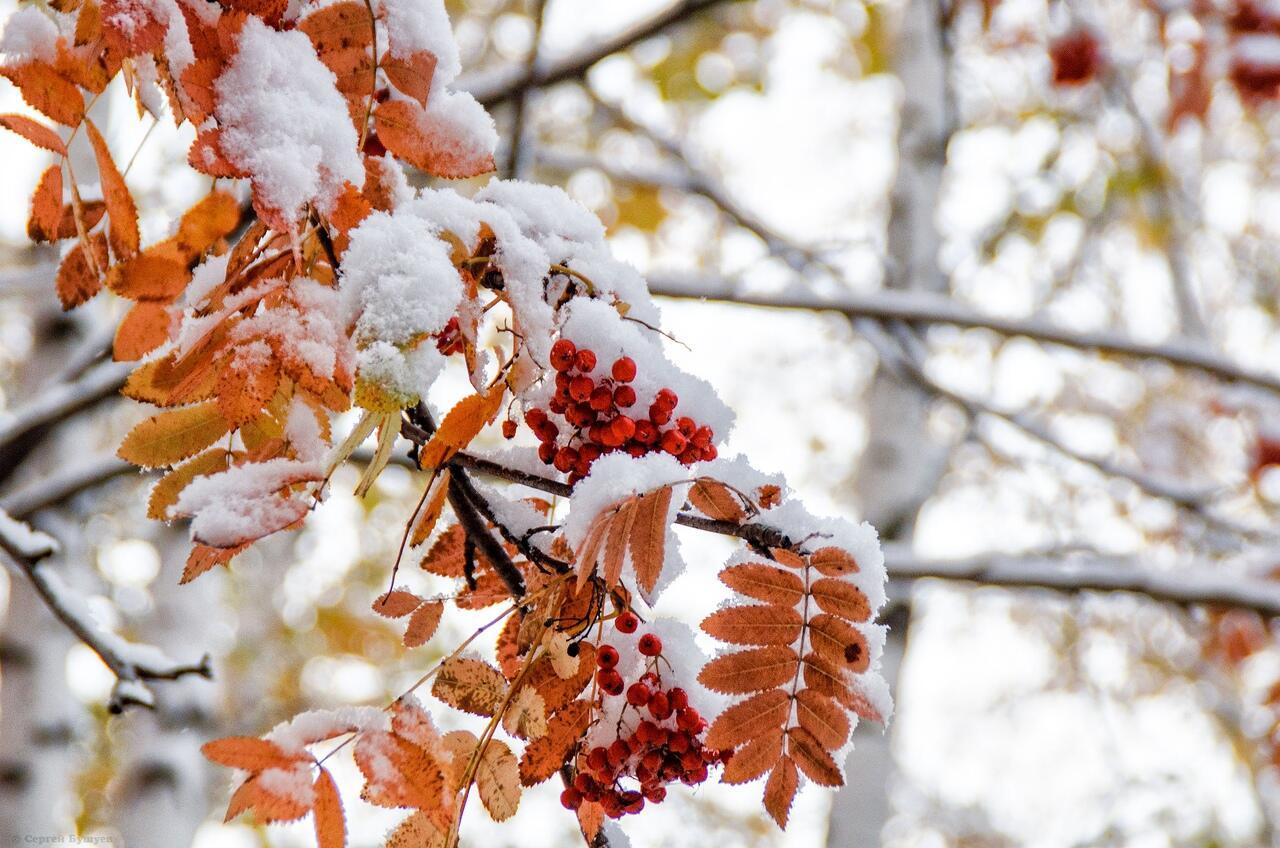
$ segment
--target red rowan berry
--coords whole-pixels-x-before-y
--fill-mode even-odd
[[[686,442],[685,437],[675,430],[670,430],[663,434],[661,442],[662,449],[669,454],[673,456],[678,456],[685,450]]]
[[[662,652],[662,643],[660,638],[651,633],[646,633],[640,639],[638,643],[638,650],[643,654],[647,656],[656,656]]]
[[[650,695],[650,690],[644,683],[636,682],[627,689],[626,696],[629,703],[635,706],[643,706],[648,703]]]
[[[625,385],[614,388],[612,395],[612,400],[615,405],[620,408],[629,408],[635,404],[637,400],[637,396],[635,391],[631,386]]]
[[[656,804],[664,801],[667,793],[665,788],[661,786],[655,786],[644,789],[644,794],[648,801]]]
[[[538,426],[536,432],[537,438],[542,442],[547,443],[554,442],[559,434],[559,428],[555,423],[548,420],[544,420]]]
[[[636,430],[636,422],[628,416],[620,415],[611,422],[610,427],[612,434],[619,444],[624,444],[632,438]]]
[[[579,453],[580,457],[586,460],[588,464],[592,462],[601,455],[601,450],[597,445],[590,443],[585,443],[579,449]]]
[[[597,358],[595,353],[589,349],[581,349],[577,351],[574,360],[574,364],[580,371],[587,372],[593,371],[597,363]]]
[[[670,717],[672,711],[666,695],[660,691],[652,695],[649,701],[648,706],[650,712],[654,717],[660,721]]]
[[[573,365],[576,352],[576,347],[572,341],[563,338],[556,341],[551,348],[550,357],[551,364],[554,369],[561,372],[567,371]]]
[[[596,662],[599,668],[606,669],[614,668],[617,664],[620,658],[619,652],[611,645],[605,644],[600,646],[596,652]]]
[[[688,708],[688,696],[686,690],[680,687],[674,687],[668,691],[668,696],[673,709],[680,710]]]
[[[629,455],[636,459],[646,455],[648,452],[644,446],[636,444],[632,444],[626,448]]]
[[[536,407],[534,407],[527,410],[524,415],[524,419],[527,425],[532,429],[536,431],[542,423],[547,421],[547,417],[545,411]]]
[[[614,379],[622,383],[628,383],[635,379],[637,372],[636,363],[630,357],[624,356],[614,361],[611,368],[611,373]]]
[[[663,388],[657,394],[655,398],[655,404],[660,407],[668,411],[674,410],[678,403],[678,397],[675,392],[668,388]]]
[[[697,426],[693,419],[687,416],[683,416],[677,419],[677,427],[681,434],[688,439],[692,437],[697,431]]]
[[[567,392],[568,389],[572,380],[572,376],[566,372],[560,372],[555,375],[554,385],[557,392]]]
[[[608,388],[604,386],[600,386],[594,389],[589,399],[590,406],[593,410],[602,412],[610,409],[614,402],[614,393]]]
[[[640,792],[632,790],[622,794],[623,812],[630,814],[638,814],[644,809],[645,800]]]
[[[633,438],[643,445],[651,445],[658,441],[660,433],[653,422],[641,419],[635,422],[635,432]]]
[[[690,772],[703,765],[703,759],[700,753],[695,750],[691,749],[681,755],[681,763],[686,772]]]
[[[713,444],[705,448],[702,452],[702,459],[708,461],[716,459],[718,455],[718,451],[715,445]]]
[[[594,388],[594,383],[589,377],[580,375],[572,379],[569,386],[569,395],[573,400],[581,403],[588,401]]]
[[[711,445],[713,436],[713,432],[710,427],[704,425],[698,428],[690,438],[693,444],[701,449],[705,449]]]
[[[618,765],[624,762],[630,757],[631,751],[627,741],[620,739],[616,739],[609,747],[607,752],[610,765]]]
[[[554,460],[554,467],[563,473],[568,473],[573,471],[577,461],[577,451],[573,448],[569,447],[559,448]]]
[[[680,462],[685,465],[690,465],[699,460],[700,455],[700,451],[696,448],[689,446],[677,457]]]
[[[647,744],[656,741],[658,726],[647,720],[643,720],[637,727],[635,735],[638,740]],[[638,686],[644,686],[644,683],[634,683],[628,690],[628,700],[634,703],[631,699],[631,692]],[[649,692],[646,686],[644,691],[645,699],[644,704],[647,704]]]
[[[553,463],[557,454],[557,449],[554,443],[549,442],[545,442],[538,447],[538,456],[543,463],[549,465]]]
[[[676,717],[677,728],[687,731],[696,731],[697,726],[701,719],[697,711],[690,708],[677,710]]]
[[[625,634],[630,634],[635,632],[639,624],[639,619],[634,613],[627,611],[618,616],[615,620],[615,625],[616,629]]]
[[[608,760],[607,751],[603,746],[599,746],[592,749],[588,755],[587,760],[587,766],[593,771],[599,772],[608,768]]]
[[[603,691],[612,696],[620,695],[623,691],[624,687],[624,683],[620,674],[615,669],[602,669],[597,672],[596,678],[598,683]]]
[[[568,404],[567,400],[559,397],[553,397],[548,403],[548,409],[552,412],[558,414],[562,414],[566,411]]]
[[[672,733],[667,744],[668,749],[677,754],[682,754],[690,749],[690,740],[687,734],[683,732]]]
[[[560,799],[561,803],[566,809],[576,811],[581,805],[583,798],[580,792],[572,788],[567,788],[560,794]]]
[[[655,402],[649,406],[649,418],[652,423],[659,426],[664,425],[670,421],[671,415],[671,411],[668,409],[659,405]]]
[[[577,428],[587,426],[595,420],[595,413],[587,404],[576,403],[566,408],[565,417],[569,424]]]
[[[597,785],[594,779],[589,775],[584,772],[579,772],[574,779],[573,785],[575,789],[584,794],[597,787]]]
[[[600,803],[604,810],[605,814],[611,818],[619,818],[622,813],[621,804],[616,793],[603,794]]]

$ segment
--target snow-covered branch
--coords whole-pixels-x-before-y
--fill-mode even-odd
[[[0,452],[39,428],[61,421],[115,394],[124,384],[133,363],[106,363],[80,378],[41,389],[37,397],[0,421]]]
[[[1037,318],[1013,319],[984,314],[961,305],[944,296],[888,291],[843,294],[835,298],[803,293],[765,296],[739,293],[731,283],[715,278],[649,274],[651,292],[662,297],[722,302],[775,309],[838,312],[850,317],[901,321],[911,324],[943,324],[969,329],[985,329],[1007,336],[1020,336],[1055,345],[1141,359],[1154,360],[1201,372],[1226,381],[1246,384],[1280,394],[1280,376],[1247,368],[1199,345],[1176,342],[1150,344],[1137,341],[1119,332],[1071,330]]]
[[[132,643],[104,628],[96,619],[86,603],[57,574],[43,565],[43,561],[59,549],[55,540],[0,511],[0,545],[13,565],[25,575],[55,617],[98,655],[116,677],[108,708],[116,714],[131,705],[154,706],[154,696],[147,681],[176,679],[191,674],[211,678],[210,658],[207,654],[196,664],[179,664],[154,646]]]

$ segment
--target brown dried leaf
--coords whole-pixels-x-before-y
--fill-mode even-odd
[[[579,807],[576,813],[580,828],[587,845],[594,845],[605,818],[605,811],[599,802],[584,801]]]
[[[540,737],[547,732],[548,721],[544,701],[537,691],[528,687],[521,687],[504,712],[501,725],[513,737],[523,739]]]
[[[810,591],[819,608],[826,612],[856,623],[866,622],[870,617],[871,613],[869,601],[861,590],[844,580],[833,578],[822,578],[811,584]]]
[[[739,694],[755,692],[779,686],[794,679],[799,669],[800,659],[793,649],[787,646],[775,645],[722,655],[711,661],[699,672],[698,680],[709,689],[728,694]]]
[[[764,806],[779,827],[785,829],[790,809],[798,787],[798,776],[795,762],[788,757],[784,757],[773,770],[766,784],[764,795]]]
[[[436,601],[428,601],[416,609],[410,617],[403,639],[404,646],[410,648],[418,647],[428,642],[435,633],[438,628],[444,608],[443,603]]]
[[[207,448],[228,432],[228,425],[221,415],[215,402],[207,401],[196,405],[160,413],[139,423],[126,436],[117,453],[122,459],[144,467],[154,467],[174,465]]]
[[[658,581],[665,559],[666,522],[672,496],[672,488],[668,486],[640,495],[630,539],[630,546],[633,568],[636,574],[637,585],[647,595],[652,592]]]
[[[482,803],[486,810],[495,821],[504,821],[512,817],[517,811],[521,793],[518,762],[508,746],[500,740],[490,739],[483,749],[475,770],[476,787]]]
[[[87,301],[97,294],[102,286],[102,278],[87,258],[83,243],[77,243],[65,256],[59,266],[55,280],[55,289],[64,310],[69,310]],[[88,237],[98,269],[105,268],[108,259],[106,238],[100,233],[93,233]]]
[[[705,633],[726,643],[748,645],[790,645],[799,638],[803,622],[801,615],[794,608],[774,605],[746,605],[721,609],[704,619],[701,626]]]
[[[809,732],[820,745],[828,750],[837,750],[847,741],[851,730],[849,718],[844,710],[830,697],[811,687],[799,691],[796,695],[796,717],[800,727]]]
[[[786,606],[792,606],[800,601],[804,593],[804,583],[797,574],[760,562],[749,562],[727,567],[720,572],[720,579],[725,585],[745,596],[771,604]]]
[[[436,432],[422,449],[419,456],[419,466],[424,469],[434,469],[444,464],[455,454],[466,447],[485,425],[491,422],[501,408],[505,395],[505,387],[494,387],[485,395],[477,394],[471,395],[458,402],[446,415]]]
[[[835,577],[858,572],[859,568],[853,556],[843,549],[836,547],[823,547],[809,556],[809,563],[823,575],[829,577]]]
[[[802,727],[792,727],[787,731],[789,755],[793,758],[801,771],[815,783],[822,786],[833,787],[843,785],[843,779],[838,766],[823,745],[808,731]]]
[[[688,498],[690,503],[707,517],[717,520],[735,523],[741,523],[746,514],[736,495],[724,484],[711,478],[699,477],[690,488]]]
[[[451,475],[450,469],[446,468],[432,479],[429,490],[424,499],[424,504],[414,528],[409,544],[411,548],[423,544],[433,531],[442,513],[448,492]]]
[[[504,698],[507,687],[506,680],[496,668],[481,660],[466,658],[454,658],[444,663],[436,674],[432,689],[433,695],[456,709],[482,716],[492,716]]]
[[[193,547],[186,562],[179,583],[186,584],[218,565],[226,566],[235,555],[248,545],[231,548],[216,548],[197,543]]]
[[[398,825],[388,838],[385,848],[446,848],[448,837],[448,829],[439,825],[431,814],[418,810]]]
[[[716,749],[735,748],[764,733],[782,727],[790,714],[791,697],[782,689],[775,689],[753,695],[745,700],[729,707],[714,721],[707,732],[706,745]]]
[[[62,200],[63,188],[62,170],[60,165],[52,165],[44,171],[31,198],[31,209],[27,226],[28,237],[36,242],[49,242],[57,239],[63,206]]]
[[[866,671],[870,663],[870,652],[864,635],[858,630],[842,619],[824,613],[814,616],[809,623],[809,633],[814,650],[818,655],[855,673]]]
[[[609,525],[604,544],[604,568],[602,578],[606,589],[610,589],[619,583],[628,543],[637,515],[638,499],[633,497],[620,504]]]
[[[724,767],[722,781],[729,784],[742,784],[758,778],[775,767],[782,755],[783,729],[777,728],[756,737],[737,750],[732,758]]]
[[[521,668],[519,657],[520,655],[519,634],[522,617],[518,614],[511,614],[505,621],[499,633],[496,643],[496,658],[500,669],[508,681],[514,680]]]
[[[586,730],[590,719],[590,704],[585,701],[576,699],[550,718],[545,735],[535,738],[527,745],[520,762],[520,779],[524,786],[532,786],[541,783],[553,776],[568,759]]]
[[[420,567],[431,573],[446,577],[461,578],[464,574],[464,555],[465,533],[460,524],[454,524],[445,529],[432,545],[420,563]]]
[[[413,612],[423,603],[424,599],[407,590],[396,589],[379,596],[372,604],[372,610],[377,614],[384,617],[393,619],[403,617]]]

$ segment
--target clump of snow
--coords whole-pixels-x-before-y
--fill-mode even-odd
[[[476,201],[490,202],[507,210],[525,234],[537,241],[553,236],[587,244],[602,244],[605,237],[605,229],[599,218],[573,199],[562,188],[514,180],[494,180],[476,193]]]
[[[9,16],[0,35],[0,54],[4,54],[5,64],[12,66],[35,60],[52,63],[56,60],[56,45],[59,34],[56,24],[35,5],[23,5]]]
[[[1260,70],[1280,70],[1280,36],[1266,33],[1250,33],[1239,37],[1232,43],[1235,60]]]
[[[362,186],[365,174],[357,150],[358,138],[332,72],[320,62],[309,39],[299,31],[275,31],[251,15],[241,31],[236,56],[215,83],[217,98],[215,113],[222,130],[219,146],[229,159],[250,173],[256,197],[285,218],[292,219],[305,204],[314,203],[323,214],[331,211],[346,181]]]
[[[191,536],[204,544],[220,547],[231,547],[281,529],[303,517],[309,508],[307,496],[284,497],[278,493],[285,487],[299,482],[319,480],[324,476],[321,463],[277,458],[264,462],[241,465],[216,474],[197,477],[183,490],[169,514],[191,516]]]
[[[386,711],[374,707],[353,706],[334,709],[314,710],[303,712],[276,726],[264,737],[289,753],[303,753],[308,745],[346,733],[364,730],[387,730],[390,716]]]
[[[406,59],[424,49],[436,57],[437,63],[433,78],[433,89],[452,83],[462,70],[458,47],[442,0],[378,0],[377,8],[385,24],[391,55]]]
[[[279,767],[269,768],[261,772],[258,778],[258,784],[262,790],[272,795],[289,800],[301,806],[309,808],[315,804],[315,793],[310,771],[310,762],[301,761],[287,768]]]
[[[294,450],[298,459],[307,462],[320,462],[325,459],[327,450],[316,411],[298,394],[292,398],[284,430],[285,436]]]
[[[36,560],[59,551],[59,545],[51,536],[33,528],[24,522],[14,519],[0,508],[0,544],[18,556],[28,560]]]

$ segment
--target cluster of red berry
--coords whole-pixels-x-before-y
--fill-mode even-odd
[[[591,349],[578,349],[572,341],[561,338],[551,348],[550,360],[555,372],[555,392],[546,410],[535,407],[526,412],[525,421],[540,441],[539,456],[543,462],[569,475],[570,486],[587,475],[592,464],[600,455],[623,450],[635,457],[662,450],[686,465],[717,457],[711,428],[685,416],[672,420],[678,397],[670,388],[662,388],[649,406],[647,417],[637,417],[625,412],[637,404],[637,393],[630,384],[638,374],[635,361],[625,355],[612,363],[609,375],[596,380],[590,376],[597,366],[597,356]],[[562,416],[570,429],[562,445],[562,430],[550,415]],[[512,439],[516,430],[515,421],[509,420],[503,424],[503,434]]]
[[[729,761],[733,751],[719,751],[704,747],[700,737],[707,728],[707,721],[689,703],[686,691],[678,687],[663,689],[658,664],[663,648],[660,637],[648,632],[638,640],[638,651],[649,659],[646,672],[628,686],[616,668],[620,658],[617,648],[604,643],[596,651],[596,679],[602,698],[625,697],[626,704],[617,724],[617,738],[607,746],[598,746],[580,755],[575,782],[561,793],[561,803],[574,811],[585,801],[598,802],[611,819],[640,812],[647,802],[660,804],[666,796],[665,784],[679,781],[691,786],[707,780],[709,767]],[[621,633],[634,633],[640,622],[630,611],[620,614],[614,624]],[[638,783],[638,789],[622,784],[624,779]],[[628,726],[629,712],[635,717]]]

